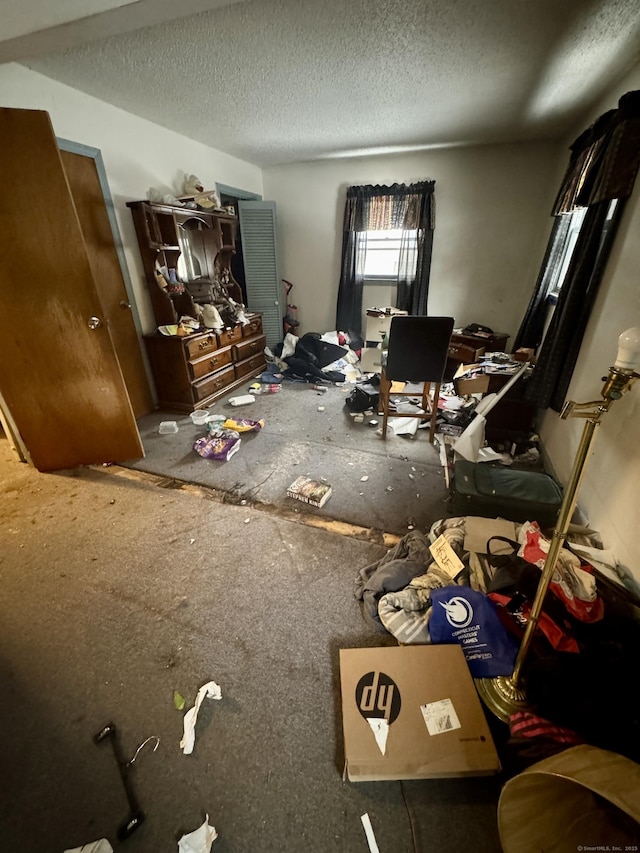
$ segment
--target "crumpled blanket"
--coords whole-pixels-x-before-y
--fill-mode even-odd
[[[354,596],[363,603],[363,617],[370,626],[380,631],[388,631],[402,644],[430,642],[428,627],[431,605],[430,590],[454,584],[466,585],[485,593],[494,571],[483,555],[471,554],[464,550],[465,516],[435,521],[427,535],[415,530],[405,536],[379,560],[358,571],[354,586]],[[436,565],[428,548],[440,535],[444,536],[465,566],[455,581]]]
[[[341,371],[334,371],[325,369],[338,359],[347,355],[349,351],[345,348],[322,340],[319,333],[307,333],[297,340],[294,353],[283,358],[288,365],[287,372],[304,379],[324,379],[335,383],[344,381],[345,377]]]
[[[379,560],[359,570],[354,583],[354,596],[363,603],[363,617],[370,626],[380,631],[386,631],[380,620],[378,612],[378,603],[382,595],[386,592],[396,591],[405,587],[413,577],[422,574],[433,559],[429,550],[429,542],[426,536],[419,531],[415,530],[405,536]]]

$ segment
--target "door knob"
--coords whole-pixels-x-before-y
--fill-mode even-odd
[[[88,325],[91,330],[95,330],[101,326],[102,322],[101,318],[95,316],[91,316],[88,320]]]
[[[125,300],[121,300],[119,304],[122,309],[131,309],[131,303],[130,303]]]

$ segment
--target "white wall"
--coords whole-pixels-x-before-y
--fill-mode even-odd
[[[209,190],[214,188],[216,181],[262,195],[262,178],[260,168],[189,139],[13,63],[0,66],[0,106],[44,110],[50,114],[54,131],[57,136],[100,149],[103,157],[143,331],[153,331],[155,324],[148,297],[131,214],[126,205],[127,201],[145,198],[149,186],[155,186],[166,192],[180,193],[184,173],[195,173]]]
[[[621,563],[640,581],[640,539],[638,532],[640,495],[640,381],[622,400],[615,402],[600,427],[577,502],[591,524],[601,532],[605,546],[613,549]],[[636,181],[633,194],[627,203],[613,249],[588,326],[567,398],[579,402],[598,399],[602,386],[601,377],[605,376],[616,355],[618,335],[630,327],[640,325],[640,176]],[[580,420],[561,420],[556,412],[546,411],[541,426],[541,437],[556,473],[566,483],[582,429]],[[640,67],[636,69],[615,87],[567,141],[559,170],[562,174],[568,161],[568,144],[597,117],[608,109],[617,107],[618,98],[628,91],[640,89]]]
[[[302,332],[333,330],[339,281],[343,214],[347,185],[407,183],[425,179],[435,179],[436,221],[428,313],[454,316],[458,326],[476,322],[515,336],[529,299],[552,223],[550,213],[555,190],[554,171],[557,159],[557,146],[549,143],[438,149],[407,154],[319,161],[264,169],[264,197],[276,201],[280,240],[279,251],[282,276],[295,284],[290,298],[298,305]]]

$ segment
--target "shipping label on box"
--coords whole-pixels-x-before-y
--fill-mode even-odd
[[[457,645],[424,645],[340,650],[340,670],[346,777],[351,781],[368,781],[491,775],[500,771],[500,763],[478,695],[461,647]]]

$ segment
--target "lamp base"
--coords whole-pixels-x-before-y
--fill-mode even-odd
[[[516,684],[511,676],[499,676],[492,678],[475,679],[475,685],[482,700],[489,710],[503,722],[508,724],[510,716],[515,712],[528,710],[530,706],[522,689]]]

